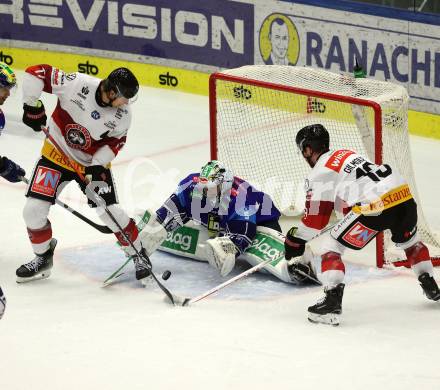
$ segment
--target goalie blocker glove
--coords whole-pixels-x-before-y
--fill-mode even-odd
[[[302,239],[294,236],[298,228],[293,226],[288,232],[286,236],[284,244],[285,252],[285,256],[286,260],[290,260],[294,257],[303,256],[305,249],[306,241]]]
[[[23,123],[32,128],[35,132],[40,132],[42,126],[46,126],[47,118],[44,105],[41,100],[38,100],[36,106],[32,106],[25,103],[23,106],[23,110],[24,110],[22,119]]]
[[[19,165],[5,157],[1,157],[3,158],[0,158],[0,175],[4,177],[7,180],[11,182],[20,182],[23,177],[25,177],[25,170],[19,166]]]

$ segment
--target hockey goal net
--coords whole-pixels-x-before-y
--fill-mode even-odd
[[[418,228],[421,239],[429,245],[435,264],[440,264],[440,244],[429,228],[421,208],[412,166],[408,130],[408,95],[404,87],[392,83],[363,78],[356,78],[307,67],[252,65],[212,74],[210,80],[210,103],[211,157],[226,162],[236,175],[244,178],[260,189],[271,195],[276,205],[286,215],[300,215],[304,207],[304,181],[310,170],[307,164],[297,150],[295,143],[295,136],[298,130],[307,125],[321,123],[329,130],[331,149],[351,149],[379,164],[385,161],[404,175],[418,204],[419,223]],[[376,242],[377,266],[382,267],[386,262],[398,265],[407,265],[403,251],[398,250],[391,242],[389,233],[378,235]]]

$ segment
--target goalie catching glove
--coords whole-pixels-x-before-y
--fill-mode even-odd
[[[215,237],[217,238],[206,240],[206,256],[209,264],[219,270],[222,277],[224,277],[230,273],[234,267],[236,258],[239,252],[236,247],[234,243],[227,237]]]

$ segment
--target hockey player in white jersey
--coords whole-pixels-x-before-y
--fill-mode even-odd
[[[16,88],[17,84],[16,76],[13,70],[6,64],[0,61],[0,106],[3,105],[10,95],[12,90]],[[25,176],[25,170],[13,161],[5,157],[0,157],[0,176],[1,176],[10,182],[20,182],[21,178]],[[6,307],[6,298],[0,286],[0,320],[2,317]],[[2,110],[0,108],[0,135],[5,125],[5,117]]]
[[[312,169],[306,180],[306,195],[305,214],[299,227],[292,227],[286,236],[285,245],[286,259],[301,255],[307,242],[315,236],[328,224],[332,211],[345,215],[330,232],[322,246],[321,267],[321,280],[324,286],[325,297],[316,304],[308,308],[308,317],[310,321],[338,325],[342,311],[345,267],[341,257],[346,247],[357,250],[363,249],[379,232],[390,229],[392,236],[392,241],[404,251],[414,271],[427,298],[436,301],[440,299],[440,291],[433,277],[433,267],[428,249],[419,239],[417,233],[417,207],[406,181],[395,169],[388,165],[377,165],[352,150],[329,150],[329,134],[321,123],[303,127],[297,134],[296,143],[301,153]]]
[[[49,210],[66,184],[74,180],[78,183],[82,191],[86,192],[86,185],[63,155],[66,155],[75,162],[76,167],[90,182],[88,188],[97,192],[105,202],[108,209],[139,252],[141,247],[137,229],[133,220],[119,207],[111,170],[110,163],[124,146],[131,119],[130,102],[136,99],[139,87],[136,77],[126,68],[114,69],[106,79],[102,80],[80,73],[66,73],[47,64],[32,66],[26,69],[23,82],[23,122],[35,131],[41,131],[47,119],[43,103],[40,99],[42,92],[55,94],[58,98],[57,105],[48,122],[48,131],[62,151],[58,150],[47,138],[44,142],[41,153],[41,157],[37,162],[26,193],[27,199],[23,213],[35,258],[17,269],[17,283],[49,277],[52,266],[54,250],[57,242],[52,236],[52,228],[48,216]],[[103,222],[114,232],[121,245],[129,246],[121,232],[108,215],[98,208],[98,213]],[[135,255],[134,260],[137,280],[149,275],[148,265],[142,257]],[[97,207],[93,201],[89,199],[90,207]],[[127,252],[134,250],[130,247]]]

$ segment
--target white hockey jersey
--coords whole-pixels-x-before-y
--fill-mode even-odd
[[[402,176],[387,164],[377,165],[353,151],[344,149],[330,151],[320,156],[305,182],[306,198],[305,211],[296,235],[307,241],[319,233],[328,223],[333,210],[338,214],[345,214],[352,209],[364,213],[373,212],[395,206],[412,197],[408,186]]]
[[[57,105],[48,123],[49,132],[61,148],[63,152],[82,166],[99,165],[106,165],[115,158],[126,142],[126,137],[131,121],[131,112],[128,106],[116,108],[99,106],[95,97],[99,84],[101,80],[81,73],[66,73],[52,66],[43,64],[32,66],[26,69],[23,85],[23,102],[34,106],[43,91],[57,95],[58,99]],[[42,152],[45,157],[62,165],[69,169],[62,157],[46,139]]]

